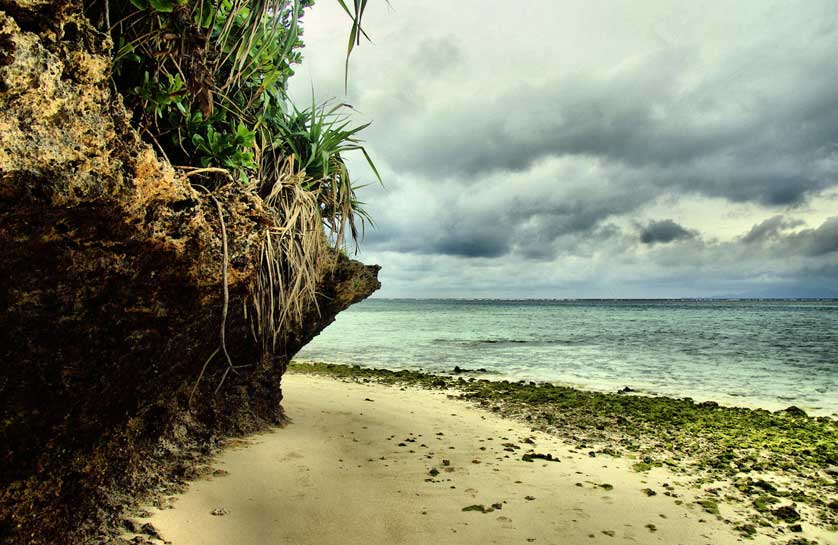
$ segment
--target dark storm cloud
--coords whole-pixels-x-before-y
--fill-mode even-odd
[[[799,220],[794,221],[786,219],[783,215],[776,215],[752,227],[748,233],[742,239],[744,243],[757,243],[769,240],[775,239],[784,231],[802,225],[803,222]]]
[[[647,225],[641,229],[640,239],[643,244],[668,243],[673,241],[691,239],[697,237],[697,232],[689,230],[670,219],[658,221],[652,221]]]
[[[431,219],[417,206],[392,213],[385,208],[377,216],[386,236],[372,241],[374,247],[413,253],[492,258],[513,254],[542,261],[581,250],[608,219],[629,216],[664,193],[683,195],[690,193],[777,206],[799,203],[805,196],[838,183],[838,96],[833,85],[838,79],[838,63],[830,61],[823,42],[838,41],[838,33],[820,35],[819,42],[783,74],[772,74],[771,52],[756,48],[740,53],[738,60],[687,85],[696,70],[696,53],[673,47],[602,75],[569,75],[559,81],[522,85],[429,103],[420,97],[421,108],[391,111],[386,124],[379,125],[371,138],[397,176],[411,172],[413,184],[425,184],[427,191],[442,196]],[[641,238],[648,245],[695,238],[696,234],[671,221],[648,225]],[[452,65],[460,64],[460,51],[450,38],[423,41],[411,58],[452,52]],[[540,174],[543,164],[564,159],[574,166]],[[476,193],[493,195],[478,206],[468,205]],[[763,63],[751,62],[759,55],[770,57]],[[754,92],[751,80],[763,82]],[[762,226],[766,236],[773,223]],[[761,235],[756,226],[751,239]]]
[[[417,179],[406,181],[397,176],[391,181],[395,187],[390,195],[399,199],[382,202],[376,221],[378,228],[365,242],[371,249],[420,254],[434,254],[486,258],[514,255],[540,260],[548,260],[560,255],[591,252],[595,244],[622,236],[617,228],[606,223],[608,218],[621,215],[646,203],[656,195],[651,188],[639,188],[621,173],[612,171],[610,167],[594,168],[587,160],[569,159],[542,165],[525,173],[486,178],[464,190],[460,183],[447,184]],[[437,197],[415,207],[415,198],[400,198],[408,183],[411,191]]]
[[[802,221],[789,220],[782,215],[777,215],[754,226],[741,240],[748,245],[758,245],[763,248],[771,250],[776,255],[786,255],[793,256],[798,255],[816,257],[838,252],[838,216],[829,218],[816,228],[810,228],[794,231],[794,229],[803,225]]]
[[[509,253],[509,245],[503,240],[477,236],[472,233],[464,233],[459,236],[446,237],[427,249],[432,253],[447,255],[466,257],[498,257]]]
[[[821,256],[838,252],[838,217],[832,217],[826,221],[816,229],[807,229],[793,234],[788,237],[788,244],[791,249],[797,248],[800,253],[814,257]]]
[[[700,67],[691,50],[668,49],[602,76],[574,75],[538,84],[518,85],[497,94],[488,89],[470,97],[442,102],[423,114],[424,123],[418,125],[413,118],[398,120],[382,129],[384,148],[394,167],[428,176],[477,177],[496,171],[525,171],[544,158],[572,155],[598,158],[649,174],[644,183],[660,189],[778,205],[798,202],[806,195],[838,183],[838,95],[835,91],[838,69],[830,43],[838,47],[838,32],[821,35],[818,42],[790,67],[780,57],[772,64],[783,65],[782,71],[772,75],[771,49],[755,48],[740,54],[741,58],[713,74],[704,75],[699,83],[685,84]]]

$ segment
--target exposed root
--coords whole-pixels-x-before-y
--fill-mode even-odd
[[[221,351],[224,355],[228,365],[215,391],[216,394],[223,384],[230,371],[237,373],[236,368],[227,349],[226,340],[226,326],[229,304],[228,267],[229,256],[228,255],[228,242],[227,238],[226,227],[223,216],[223,210],[219,202],[211,193],[210,197],[215,204],[219,215],[222,233],[222,247],[223,251],[222,270],[223,302],[221,326],[220,327],[220,347]]]
[[[264,231],[260,256],[259,269],[251,289],[252,316],[248,316],[252,326],[255,339],[260,342],[263,357],[272,357],[281,343],[281,334],[292,324],[301,324],[307,311],[313,307],[319,314],[316,287],[321,278],[329,244],[324,232],[320,212],[318,191],[303,188],[307,180],[304,173],[295,172],[292,159],[283,163],[276,173],[275,182],[263,200],[275,223]],[[216,205],[221,225],[223,259],[222,266],[223,303],[219,346],[206,361],[190,394],[190,403],[210,363],[219,353],[223,355],[227,365],[215,392],[219,391],[229,374],[247,366],[235,365],[227,349],[226,340],[226,325],[229,303],[228,274],[228,247],[227,234],[221,204],[207,188],[193,182],[193,187],[204,191]],[[215,173],[230,176],[228,170],[217,168],[194,168],[184,173],[186,177]],[[245,316],[251,311],[246,307]]]
[[[180,169],[187,171],[183,173],[185,177],[189,178],[190,176],[199,175],[210,173],[215,173],[225,175],[230,181],[234,181],[234,179],[228,170],[223,168],[215,167],[208,167],[200,168],[184,166],[179,166],[175,168]]]
[[[227,361],[227,366],[214,392],[218,392],[224,383],[230,371],[237,374],[239,369],[248,365],[235,366],[227,349],[226,338],[226,327],[229,305],[228,266],[229,261],[227,231],[220,202],[204,187],[196,184],[195,187],[206,192],[217,208],[221,228],[222,240],[222,280],[223,300],[222,315],[219,338],[220,344],[205,362],[190,394],[188,403],[190,404],[202,378],[209,364],[220,351]],[[211,169],[195,169],[191,174],[207,171]]]
[[[192,400],[201,381],[209,364],[212,360],[219,352],[219,348],[216,348],[208,358],[205,362],[194,385],[189,396],[187,405],[191,407]]]
[[[276,225],[266,231],[262,246],[259,274],[252,290],[257,336],[262,342],[263,354],[275,353],[280,334],[288,323],[301,323],[306,309],[313,307],[319,312],[316,299],[316,287],[322,272],[323,257],[329,247],[323,229],[316,191],[304,189],[305,174],[293,172],[293,160],[287,160],[275,177],[276,181],[264,201],[277,221]]]

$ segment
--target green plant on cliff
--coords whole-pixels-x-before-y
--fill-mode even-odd
[[[305,187],[320,192],[324,220],[338,240],[342,240],[344,226],[349,226],[353,240],[358,240],[358,233],[354,215],[360,216],[362,220],[371,223],[371,219],[366,213],[357,199],[352,181],[342,157],[347,152],[358,151],[362,153],[375,175],[380,180],[376,167],[356,135],[370,124],[352,126],[351,122],[341,111],[341,105],[330,107],[313,105],[309,108],[301,110],[294,106],[284,115],[273,118],[274,140],[284,146],[284,151],[292,156],[299,170],[304,171],[308,177]]]
[[[344,245],[347,228],[356,245],[368,217],[356,195],[358,187],[350,177],[344,158],[345,153],[360,152],[380,182],[378,171],[357,135],[368,125],[354,126],[345,112],[345,105],[312,104],[310,108],[299,109],[287,98],[287,82],[301,58],[303,16],[314,0],[131,0],[127,2],[89,1],[86,7],[88,15],[110,31],[114,44],[114,83],[124,96],[142,136],[150,141],[173,165],[204,169],[205,173],[225,169],[238,182],[249,185],[265,199],[291,167],[296,180],[315,197],[316,210],[336,246]],[[368,0],[355,0],[350,4],[336,0],[351,19],[347,59],[365,34],[361,22]],[[211,188],[230,179],[209,174],[200,183]]]

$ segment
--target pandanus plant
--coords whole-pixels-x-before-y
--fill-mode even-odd
[[[358,200],[344,159],[345,153],[361,152],[380,182],[380,175],[358,137],[367,124],[353,126],[346,113],[346,105],[321,105],[299,110],[286,95],[287,81],[301,57],[302,17],[314,0],[131,0],[127,2],[90,1],[87,6],[88,15],[108,28],[116,44],[114,82],[126,97],[142,132],[174,165],[225,169],[242,183],[253,183],[262,196],[270,194],[290,156],[297,171],[304,174],[303,188],[316,194],[322,223],[330,230],[334,243],[343,245],[346,226],[356,244],[369,217]],[[344,77],[348,77],[350,55],[366,35],[362,23],[368,0],[336,1],[351,19]],[[211,186],[212,180],[201,180]]]

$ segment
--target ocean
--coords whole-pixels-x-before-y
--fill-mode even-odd
[[[627,386],[640,393],[716,401],[726,405],[779,409],[795,405],[814,415],[838,415],[838,301],[761,300],[757,301],[611,300],[549,301],[463,300],[403,300],[371,299],[350,308],[297,355],[298,360],[321,361],[393,369],[419,369],[435,373],[450,372],[456,367],[486,371],[468,376],[491,379],[547,381],[596,391],[614,391]]]

